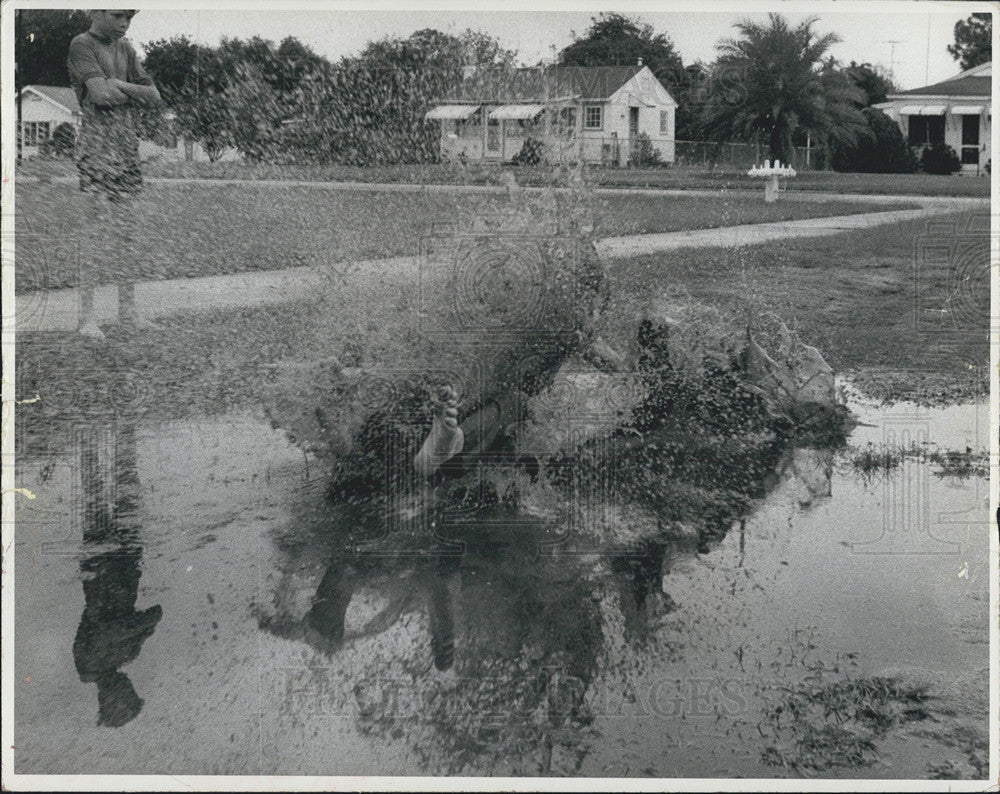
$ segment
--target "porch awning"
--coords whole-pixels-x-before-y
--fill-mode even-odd
[[[904,106],[899,109],[900,115],[914,115],[929,116],[944,115],[946,110],[946,105],[926,105],[922,106],[914,105],[909,106]]]
[[[953,115],[977,115],[981,114],[985,107],[981,105],[963,105],[961,106],[953,106],[950,110]]]
[[[490,113],[490,119],[499,120],[529,120],[535,118],[545,109],[543,105],[531,104],[525,104],[523,105],[506,105],[497,108]]]
[[[480,105],[442,105],[434,108],[424,115],[426,120],[465,120],[472,116],[479,109]]]

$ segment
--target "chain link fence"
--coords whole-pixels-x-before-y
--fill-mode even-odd
[[[622,168],[667,166],[731,170],[746,170],[771,158],[767,146],[753,143],[723,143],[708,141],[686,141],[644,135],[633,138],[588,136],[574,139],[540,136],[544,149],[544,159],[551,163],[576,162],[580,159],[593,165]],[[792,147],[789,165],[798,170],[820,170],[823,166],[823,152],[815,147]],[[493,158],[501,162],[499,147]]]

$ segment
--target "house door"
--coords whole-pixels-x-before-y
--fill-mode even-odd
[[[962,139],[961,162],[965,165],[978,165],[980,148],[980,115],[963,114],[962,119]]]
[[[635,157],[638,150],[637,138],[639,133],[639,107],[629,107],[629,134],[628,138],[626,160],[631,163]]]
[[[638,136],[639,130],[639,107],[629,107],[629,136],[631,140]]]

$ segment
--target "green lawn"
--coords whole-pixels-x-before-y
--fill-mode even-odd
[[[441,224],[462,224],[529,206],[540,211],[547,201],[557,201],[559,221],[569,216],[570,195],[559,194],[549,199],[535,192],[514,200],[505,194],[429,193],[342,190],[290,185],[152,183],[128,208],[106,223],[94,223],[87,200],[67,182],[22,183],[17,186],[18,245],[23,245],[15,284],[19,291],[75,286],[81,265],[97,269],[101,282],[122,278],[137,280],[212,275],[418,254],[423,241]],[[907,204],[874,205],[848,201],[763,203],[761,196],[625,196],[589,194],[572,214],[593,225],[597,237],[727,226],[905,208]],[[123,218],[130,218],[131,231],[126,238]]]
[[[374,166],[257,165],[238,162],[213,163],[175,161],[146,163],[143,170],[147,176],[172,178],[176,177],[257,180],[350,181],[380,183],[453,184],[496,185],[504,173],[513,173],[519,183],[533,185],[553,184],[565,179],[565,172],[555,166],[519,167],[473,164],[467,167],[444,164],[425,164]],[[890,195],[990,196],[989,177],[940,176],[924,174],[854,174],[825,171],[802,171],[786,185],[790,191],[820,191]],[[587,168],[587,181],[596,186],[677,189],[761,189],[759,181],[747,177],[746,169],[724,168],[702,168],[685,166],[647,169]],[[71,162],[34,159],[19,165],[18,175],[46,174],[71,177],[76,173]]]
[[[986,214],[956,213],[921,222],[901,223],[817,240],[798,240],[738,249],[686,249],[614,263],[610,271],[611,301],[602,318],[602,334],[615,346],[625,350],[636,330],[636,311],[652,295],[673,292],[716,308],[732,334],[741,334],[747,323],[766,326],[771,311],[819,349],[838,372],[849,372],[867,391],[884,397],[953,401],[982,395],[988,367],[988,290]],[[256,405],[274,373],[271,364],[286,358],[337,356],[346,366],[380,359],[385,349],[398,348],[399,331],[413,318],[417,302],[412,285],[390,277],[371,289],[355,278],[341,289],[337,311],[320,317],[316,303],[264,306],[228,312],[188,313],[171,318],[167,331],[144,331],[126,335],[111,327],[109,345],[98,347],[78,334],[32,334],[18,340],[17,397],[23,400],[42,393],[46,399],[21,406],[18,431],[44,436],[31,443],[62,443],[83,407],[97,416],[131,413],[164,419],[230,410],[241,404]],[[318,323],[324,327],[322,350],[316,349]],[[945,248],[956,252],[952,260],[938,257]]]
[[[624,346],[634,324],[629,318],[650,294],[678,292],[717,309],[731,327],[767,326],[776,315],[808,343],[816,346],[838,372],[853,371],[869,392],[887,396],[957,396],[984,395],[989,356],[989,213],[985,210],[956,213],[813,240],[805,239],[734,249],[688,249],[631,259],[612,268],[612,309],[604,319],[606,336]]]

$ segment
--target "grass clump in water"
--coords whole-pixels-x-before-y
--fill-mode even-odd
[[[854,768],[872,766],[879,758],[876,740],[884,736],[893,728],[904,723],[934,719],[927,706],[933,698],[926,685],[907,683],[895,677],[875,676],[782,689],[780,701],[768,707],[758,728],[767,736],[769,731],[774,742],[763,750],[762,760],[766,765],[786,767],[802,773],[821,772],[843,767]]]

